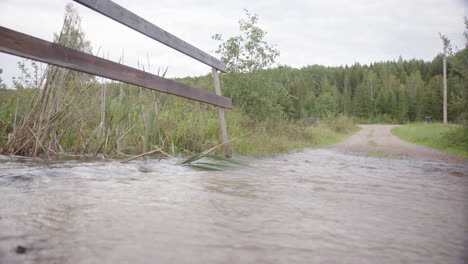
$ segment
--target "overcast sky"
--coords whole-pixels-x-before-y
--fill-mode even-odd
[[[245,17],[243,8],[259,15],[259,26],[268,32],[267,39],[269,43],[276,44],[281,53],[277,61],[281,64],[296,67],[318,64],[330,66],[349,65],[358,62],[362,64],[385,60],[396,60],[400,55],[405,59],[419,59],[430,60],[441,51],[441,43],[437,32],[445,33],[456,47],[464,48],[463,32],[464,28],[463,17],[468,15],[468,0],[462,0],[345,0],[301,0],[297,1],[261,0],[238,0],[234,1],[210,0],[191,1],[187,0],[114,0],[119,4],[158,26],[199,48],[217,57],[214,53],[218,43],[210,38],[213,34],[220,33],[228,37],[238,33],[238,20]],[[95,52],[100,48],[110,60],[118,61],[124,52],[124,64],[137,68],[138,61],[147,68],[148,56],[152,72],[157,72],[158,67],[169,67],[168,77],[196,76],[210,73],[210,67],[177,52],[75,2],[66,0],[0,0],[0,25],[18,31],[52,42],[53,33],[60,30],[66,4],[73,2],[82,17],[82,27]],[[0,66],[3,70],[2,78],[7,84],[11,84],[11,77],[20,75],[16,62],[23,59],[0,52]]]

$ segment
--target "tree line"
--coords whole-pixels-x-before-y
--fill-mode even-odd
[[[361,65],[357,63],[351,66],[329,67],[315,65],[297,69],[286,66],[242,74],[247,76],[240,76],[236,74],[227,75],[225,79],[226,83],[225,87],[226,95],[233,97],[235,103],[245,110],[247,114],[261,118],[269,116],[266,112],[289,119],[300,119],[308,117],[324,118],[334,116],[340,113],[366,119],[401,122],[414,121],[420,121],[430,116],[434,120],[442,120],[443,88],[442,69],[442,58],[439,54],[433,61],[427,62],[420,60],[403,60],[374,63],[370,65]],[[449,121],[456,122],[466,117],[467,109],[467,77],[466,70],[467,66],[460,63],[467,61],[468,54],[466,49],[457,53],[449,60],[448,75],[448,111]]]
[[[361,121],[394,123],[422,121],[429,117],[434,121],[441,121],[443,117],[443,54],[439,54],[431,61],[399,59],[395,61],[376,62],[369,65],[356,64],[349,66],[328,67],[319,65],[312,65],[297,69],[284,65],[271,68],[280,53],[275,46],[265,42],[266,33],[258,25],[258,16],[245,10],[246,18],[239,21],[240,34],[226,39],[220,34],[215,34],[213,38],[221,43],[216,51],[227,64],[230,71],[221,77],[223,94],[233,99],[234,105],[238,108],[252,121],[265,120],[300,120],[306,118],[328,118],[342,114],[358,117]],[[468,35],[466,30],[465,35],[467,41],[464,49],[448,55],[448,117],[450,122],[462,122],[467,119],[468,85]],[[214,91],[211,75],[206,76],[181,78],[177,80],[199,88]],[[34,86],[34,74],[23,74],[24,77],[17,78],[14,82],[16,89]],[[21,71],[26,72],[24,64],[20,63]],[[75,31],[64,35],[78,35]],[[464,20],[468,31],[468,19]],[[34,73],[38,73],[33,62]],[[87,41],[85,46],[89,49],[90,45]]]
[[[264,39],[266,33],[258,25],[258,15],[252,14],[245,10],[247,18],[239,21],[240,34],[224,40],[222,35],[216,34],[212,38],[221,42],[216,51],[227,64],[231,72],[223,77],[225,95],[232,97],[235,104],[254,120],[283,118],[288,120],[301,119],[309,117],[326,118],[342,114],[353,116],[372,122],[410,122],[426,120],[442,121],[443,115],[443,54],[439,54],[431,61],[399,59],[395,61],[376,62],[369,65],[356,64],[349,66],[329,67],[314,65],[297,69],[287,66],[265,69],[274,63],[279,53],[275,45],[268,44]],[[461,122],[467,119],[468,85],[468,19],[465,18],[465,32],[466,44],[464,49],[454,53],[450,52],[447,57],[448,67],[448,114],[450,122]],[[445,50],[450,44],[449,40],[441,34]]]

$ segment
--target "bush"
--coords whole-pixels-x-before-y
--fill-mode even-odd
[[[341,133],[348,133],[354,130],[355,130],[355,123],[353,119],[345,115],[340,115],[335,118],[333,118],[325,120],[325,122],[328,126],[328,127],[336,132]]]
[[[225,96],[232,98],[234,105],[242,110],[248,117],[254,121],[274,120],[276,121],[286,118],[284,107],[290,103],[290,97],[286,88],[281,83],[274,81],[269,78],[266,78],[266,72],[262,71],[257,71],[250,73],[231,73],[223,76],[223,92]]]
[[[449,131],[442,133],[442,135],[441,139],[446,145],[450,146],[459,147],[457,148],[468,150],[468,123],[463,126],[455,127],[450,129]]]

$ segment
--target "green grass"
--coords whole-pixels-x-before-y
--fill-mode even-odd
[[[315,125],[309,126],[303,126],[295,124],[283,124],[280,128],[262,132],[242,139],[232,145],[235,152],[242,155],[257,156],[271,156],[280,153],[287,153],[308,148],[321,147],[338,143],[343,141],[361,129],[361,128],[355,125],[349,117],[340,116]]]
[[[54,127],[54,131],[47,134],[54,138],[63,132],[63,136],[57,139],[61,149],[54,151],[58,153],[73,153],[77,155],[100,154],[111,157],[139,154],[150,150],[157,146],[174,155],[188,155],[199,153],[221,143],[217,108],[165,95],[155,95],[152,91],[124,84],[112,84],[107,85],[105,105],[101,99],[102,86],[91,87],[83,98],[86,103],[77,105],[64,115],[64,121]],[[359,130],[353,119],[342,115],[323,120],[318,124],[307,126],[300,120],[270,119],[259,121],[251,120],[239,107],[226,112],[226,116],[229,138],[235,138],[256,130],[255,133],[232,143],[233,153],[250,156],[271,156],[281,153],[286,153],[312,147],[320,147],[337,143],[342,141]],[[4,147],[8,134],[13,131],[16,102],[19,102],[17,125],[30,100],[31,94],[36,90],[24,89],[20,91],[12,90],[4,91],[0,89],[0,150]],[[46,140],[41,144],[48,144],[54,140]]]
[[[393,128],[391,132],[404,140],[417,144],[433,148],[449,154],[463,158],[468,158],[468,127],[459,125],[449,125],[445,126],[441,124],[411,124]]]

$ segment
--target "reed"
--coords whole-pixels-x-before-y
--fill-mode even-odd
[[[18,91],[1,90],[0,105],[0,139],[1,153],[27,156],[52,155],[64,153],[103,155],[105,157],[116,157],[146,153],[154,146],[173,154],[184,154],[199,153],[216,145],[221,141],[219,127],[217,109],[212,106],[126,84],[103,80],[89,75],[51,66],[47,67],[43,74],[37,74],[37,66],[34,73],[30,75],[23,63],[24,77],[17,84]],[[353,121],[345,117],[340,117],[335,121],[331,119],[319,125],[305,126],[296,121],[287,119],[279,100],[289,96],[281,94],[275,95],[275,102],[270,101],[271,92],[268,86],[277,87],[277,83],[264,82],[263,77],[253,82],[270,95],[247,103],[256,104],[253,108],[245,102],[235,105],[234,109],[226,113],[227,124],[230,138],[235,138],[253,131],[258,132],[233,143],[233,152],[246,155],[268,155],[336,141],[342,135],[350,133],[348,128],[353,126]],[[62,29],[55,37],[55,42],[68,47],[90,53],[91,47],[80,28],[80,19],[75,10],[68,5]],[[208,75],[197,77],[176,80],[209,91],[214,91],[213,79]],[[239,87],[235,77],[241,77],[247,80],[252,77],[236,74],[222,79],[226,94],[239,95],[233,91]],[[151,70],[149,62],[146,66],[139,64],[142,70]],[[165,75],[168,70],[159,68],[158,74]],[[253,115],[258,108],[262,110],[261,114]]]

